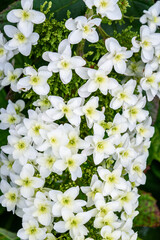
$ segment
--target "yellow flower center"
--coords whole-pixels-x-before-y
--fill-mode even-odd
[[[108,5],[108,1],[104,0],[101,0],[100,5],[102,8],[106,8]]]
[[[16,38],[19,42],[21,44],[26,42],[26,37],[21,33],[19,33],[15,36]]]
[[[40,80],[41,79],[37,76],[32,76],[30,79],[30,84],[34,86],[39,84]]]
[[[22,11],[22,20],[24,21],[29,19],[30,17],[30,13],[26,11]]]
[[[0,56],[3,56],[5,52],[4,48],[0,48]]]

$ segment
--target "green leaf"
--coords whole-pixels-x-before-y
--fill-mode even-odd
[[[155,198],[149,193],[141,191],[140,193],[141,195],[139,199],[139,206],[137,210],[139,211],[139,215],[134,219],[134,227],[159,227],[160,225],[160,211],[157,205]]]
[[[149,155],[148,162],[149,166],[151,164],[153,160],[158,160],[160,163],[160,113],[159,100],[158,100],[154,103],[155,104],[151,106],[152,108],[157,109],[159,106],[158,112],[157,114],[157,110],[150,111],[151,114],[153,118],[153,123],[155,128],[155,132],[153,138],[151,140],[151,146],[149,152],[150,154]],[[157,105],[157,106],[155,105],[156,103]],[[156,122],[155,120],[156,117]]]
[[[16,234],[17,233],[13,233],[9,231],[2,228],[0,228],[0,240],[18,240],[19,239]]]

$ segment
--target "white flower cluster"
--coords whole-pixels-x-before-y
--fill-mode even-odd
[[[141,49],[141,59],[143,63],[145,63],[143,74],[141,75],[140,84],[141,90],[144,90],[146,93],[148,101],[152,101],[156,94],[159,98],[160,96],[160,43],[160,33],[155,32],[160,24],[160,1],[158,1],[151,7],[150,7],[148,11],[144,11],[144,15],[140,18],[140,22],[143,24],[148,24],[146,25],[142,25],[140,29],[140,41],[137,41],[135,36],[132,40],[133,46],[132,50],[134,51],[132,52],[139,52]]]
[[[0,199],[2,205],[22,218],[22,228],[18,232],[18,238],[26,240],[55,240],[58,235],[68,232],[71,239],[76,240],[93,240],[89,234],[88,225],[91,221],[93,226],[103,240],[137,240],[137,234],[132,229],[134,217],[138,214],[137,208],[139,195],[137,187],[145,182],[146,178],[144,172],[150,144],[150,138],[154,135],[154,130],[149,112],[145,110],[146,98],[143,94],[142,90],[146,91],[148,100],[152,100],[155,95],[159,95],[159,61],[160,38],[158,33],[154,33],[159,23],[159,2],[146,12],[141,21],[150,25],[141,27],[141,40],[137,41],[134,37],[132,50],[128,50],[120,45],[116,39],[112,38],[106,39],[105,44],[107,52],[98,62],[96,69],[84,67],[87,62],[80,56],[72,56],[71,44],[77,44],[83,39],[93,42],[97,42],[99,38],[95,27],[100,25],[101,20],[97,18],[78,17],[66,21],[66,28],[72,31],[67,39],[63,40],[59,45],[58,52],[45,52],[42,58],[50,64],[40,67],[37,71],[32,67],[14,69],[10,63],[6,63],[13,55],[12,50],[17,50],[26,56],[30,53],[31,45],[36,43],[38,39],[37,33],[33,33],[33,24],[42,23],[46,19],[42,13],[32,10],[33,0],[21,0],[23,10],[12,10],[8,15],[8,20],[18,24],[17,28],[10,26],[5,26],[5,31],[12,39],[7,44],[1,34],[0,41],[0,71],[5,72],[0,75],[2,80],[1,85],[6,86],[10,84],[13,91],[27,91],[31,89],[41,97],[33,105],[37,108],[28,110],[28,117],[21,112],[25,109],[25,101],[19,100],[15,103],[9,100],[7,108],[0,111],[0,129],[9,129],[8,144],[2,147],[0,172],[1,182],[0,188],[3,194]],[[71,82],[73,69],[78,76],[87,82],[78,89],[79,96],[66,101],[60,96],[47,96],[50,89],[47,80],[55,73],[59,73],[62,84]],[[98,13],[113,20],[120,19],[121,14],[116,0],[84,0],[89,8],[95,6]],[[99,98],[91,94],[98,90],[106,96],[110,93],[111,99],[109,107],[114,110],[119,110],[112,122],[105,122],[106,116],[105,106],[99,108]],[[61,177],[61,181],[57,182],[58,186],[62,183],[64,178],[75,185],[61,192],[59,188],[53,189],[47,185],[47,180],[53,176]],[[82,186],[77,183],[84,177],[83,167],[91,163],[96,169],[96,173],[92,174],[89,186]],[[117,74],[125,76],[128,80],[121,83],[109,75],[114,70]],[[81,134],[82,126],[82,118],[88,128],[88,132],[94,131],[90,134],[83,138]],[[141,60],[135,64],[130,59],[134,53],[141,50]],[[22,71],[25,76],[20,78]],[[140,85],[136,80],[140,80]]]
[[[45,21],[45,15],[38,11],[33,10],[33,0],[21,0],[22,9],[15,9],[9,12],[7,16],[7,20],[12,23],[17,23],[17,27],[10,25],[5,25],[4,30],[5,34],[12,39],[7,42],[2,33],[0,31],[0,88],[10,85],[12,90],[16,92],[19,91],[17,87],[17,82],[19,78],[23,72],[23,69],[21,68],[14,69],[11,63],[7,62],[15,55],[19,53],[25,56],[29,56],[31,52],[32,45],[36,45],[39,38],[39,34],[34,32],[33,31],[34,24],[39,24]]]

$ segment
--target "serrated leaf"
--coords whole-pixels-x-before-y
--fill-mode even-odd
[[[156,202],[157,202],[153,196],[149,193],[141,191],[141,195],[139,199],[139,206],[137,210],[139,211],[139,215],[134,219],[134,227],[159,227],[160,225],[160,211],[158,207]]]
[[[9,231],[2,228],[0,228],[0,239],[7,240],[18,240],[19,239],[16,234],[17,233],[13,233]]]

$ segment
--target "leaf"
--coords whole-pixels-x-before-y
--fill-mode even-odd
[[[149,193],[141,191],[140,193],[141,195],[139,199],[139,206],[137,210],[139,211],[139,215],[134,219],[134,227],[159,227],[160,225],[160,211],[157,205],[155,198]]]
[[[159,106],[158,113],[156,113],[156,116],[155,116],[155,112],[153,116],[154,117],[154,121],[153,121],[155,129],[155,132],[153,138],[151,140],[151,146],[149,151],[150,155],[149,153],[148,163],[149,165],[151,164],[153,160],[158,160],[160,163],[160,108]],[[157,100],[157,105],[159,105],[159,100]],[[154,109],[158,107],[153,106],[155,107],[152,106]],[[157,118],[155,122],[155,118],[156,117],[157,115]],[[152,113],[153,115],[153,110]]]
[[[130,8],[128,10],[127,15],[130,16],[140,17],[143,13],[143,11],[148,9],[150,6],[154,4],[154,0],[129,0]]]
[[[0,240],[18,240],[19,239],[16,234],[17,233],[13,233],[9,231],[2,228],[0,228]]]

